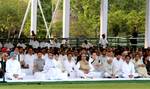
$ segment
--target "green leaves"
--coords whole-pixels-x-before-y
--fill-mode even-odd
[[[14,31],[16,31],[19,29],[21,22],[21,17],[19,13],[21,13],[21,9],[20,11],[21,5],[19,5],[19,0],[9,0],[3,1],[1,0],[0,3],[1,3],[0,8],[0,32],[4,34],[3,36],[2,34],[1,37],[2,38],[7,38],[7,36],[10,37],[14,35],[14,33],[13,35]],[[5,35],[6,34],[7,34],[9,33],[7,32],[13,33],[8,36],[9,35]]]
[[[145,0],[108,0],[110,1],[109,4],[109,11],[108,28],[109,28],[108,31],[109,31],[108,33],[109,37],[110,35],[113,36],[126,36],[130,34],[134,28],[136,25],[136,27],[138,31],[139,32],[143,33],[145,28],[145,12],[146,8],[144,7],[146,7]]]
[[[107,0],[109,1],[108,20],[108,36],[125,36],[132,32],[134,26],[136,26],[139,32],[143,33],[145,29],[145,18],[146,4],[146,0]],[[100,6],[101,0],[70,0],[71,6],[71,15],[70,20],[71,18],[70,25],[70,36],[73,37],[97,37],[100,31]],[[4,34],[5,35],[0,35],[0,37],[5,38],[3,37],[7,38],[8,36],[8,32],[13,33],[15,29],[19,34],[19,32],[24,15],[27,7],[28,1],[29,0],[0,0],[0,32]],[[61,37],[62,33],[62,12],[63,0],[62,0],[58,10],[57,17],[54,22],[52,26],[51,32],[54,36]],[[56,4],[57,0],[40,0],[42,5],[44,14],[49,25],[50,22],[52,17],[52,8],[53,6],[53,11]],[[38,28],[37,36],[40,37],[45,37],[46,33],[46,32],[43,20],[39,8],[38,9],[38,19],[37,30]],[[29,37],[30,23],[30,15],[29,13],[25,26],[23,33],[26,37]]]
[[[129,27],[129,32],[133,32],[132,31],[136,25],[138,31],[141,32],[139,31],[143,32],[145,24],[145,12],[142,11],[140,12],[133,10],[129,13],[128,14],[126,17],[127,19],[127,24]]]
[[[73,37],[93,37],[94,35],[94,38],[96,33],[97,35],[96,30],[99,29],[100,17],[100,0],[71,0],[71,12],[72,10],[71,16],[73,16],[76,18],[71,17],[72,19],[71,18],[72,22],[71,31]]]

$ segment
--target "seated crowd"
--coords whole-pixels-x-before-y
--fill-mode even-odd
[[[32,76],[35,78],[33,79],[41,80],[66,79],[75,79],[79,78],[84,79],[89,78],[93,79],[94,78],[149,78],[150,70],[150,49],[145,49],[139,48],[135,51],[133,52],[127,48],[120,48],[122,47],[116,48],[100,48],[92,46],[84,47],[83,45],[79,48],[74,48],[76,47],[71,48],[70,46],[68,47],[60,44],[54,47],[45,47],[33,46],[37,43],[33,44],[30,43],[30,46],[27,46],[27,48],[24,44],[23,46],[19,45],[13,48],[8,50],[8,48],[7,47],[3,47],[1,51],[2,51],[2,56],[0,60],[0,75],[1,79],[5,74],[5,79],[16,80],[21,80],[28,76]]]

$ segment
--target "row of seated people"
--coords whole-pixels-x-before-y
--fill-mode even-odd
[[[56,39],[51,40],[47,41],[39,41],[36,39],[30,39],[30,41],[25,43],[21,40],[18,42],[17,41],[17,45],[15,42],[5,41],[7,42],[1,42],[0,40],[0,51],[1,49],[1,48],[5,47],[9,49],[11,49],[15,47],[15,43],[17,46],[21,46],[21,47],[25,48],[29,45],[33,47],[34,48],[42,47],[40,48],[46,47],[50,48],[51,47],[56,47],[60,48],[62,46],[69,47],[70,46],[69,41],[68,39],[63,39],[62,42],[61,42]]]
[[[14,43],[14,40],[6,40],[2,42],[0,40],[0,51],[2,47],[5,47],[10,49],[14,48],[15,44],[18,46],[20,46],[24,48],[25,48],[29,45],[33,47],[34,48],[42,47],[40,48],[46,47],[50,48],[51,47],[56,47],[61,48],[61,46],[68,47],[72,46],[71,45],[69,42],[69,39],[65,38],[64,38],[60,40],[56,39],[56,38],[49,40],[45,41],[47,40],[40,40],[35,38],[31,38],[29,42],[25,42],[22,40],[18,40],[17,45],[15,41]],[[105,48],[108,46],[108,42],[105,36],[105,34],[102,34],[102,38],[100,40],[99,38],[99,43],[98,43],[100,47]],[[79,46],[86,48],[89,48],[94,46],[95,45],[91,43],[87,40],[83,40],[85,41]]]
[[[32,48],[28,48],[26,54],[22,47],[16,47],[12,53],[11,51],[9,55],[5,51],[2,55],[0,69],[1,67],[1,77],[5,74],[5,78],[8,79],[14,80],[19,79],[23,79],[27,76],[31,75],[36,79],[42,79],[46,80],[57,79],[64,79],[85,78],[139,78],[137,77],[149,78],[149,76],[146,67],[147,69],[146,63],[148,63],[150,59],[150,50],[146,51],[149,56],[145,57],[145,60],[143,60],[143,57],[140,51],[135,53],[130,53],[127,51],[120,52],[115,52],[115,53],[111,50],[101,49],[103,50],[94,50],[90,51],[85,49],[83,49],[79,51],[75,51],[73,52],[69,50],[67,52],[54,49],[49,49],[45,52],[39,48],[38,51],[34,52]]]

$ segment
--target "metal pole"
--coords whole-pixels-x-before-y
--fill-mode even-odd
[[[49,39],[50,37],[50,33],[49,32],[47,23],[43,12],[40,0],[38,0],[38,4],[43,18],[44,22],[47,32]]]
[[[147,4],[146,9],[146,19],[145,32],[145,48],[146,48],[150,47],[150,0],[145,1],[147,2],[146,6]]]
[[[69,38],[69,34],[70,22],[70,0],[64,0],[63,5],[63,38]]]
[[[33,30],[36,35],[37,31],[37,0],[32,0],[31,3],[31,22],[30,35],[32,35],[32,32]]]
[[[100,30],[100,39],[102,35],[102,34],[106,34],[105,35],[107,39],[107,25],[108,11],[108,0],[101,0],[101,18],[100,16],[101,20],[101,21],[100,25],[101,23]]]
[[[25,15],[23,19],[23,20],[20,30],[18,37],[19,39],[20,37],[22,32],[25,24],[26,19],[30,9],[31,4],[31,0],[29,0],[28,5],[26,10]]]
[[[58,0],[54,11],[52,15],[52,17],[48,30],[49,33],[49,29],[50,30],[52,26],[53,20],[55,18],[56,12],[59,6],[61,0]]]

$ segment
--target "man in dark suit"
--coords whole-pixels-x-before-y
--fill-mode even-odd
[[[138,33],[136,27],[134,27],[134,29],[132,33],[132,37],[130,41],[131,42],[131,46],[133,51],[136,51],[137,45],[137,41]]]

